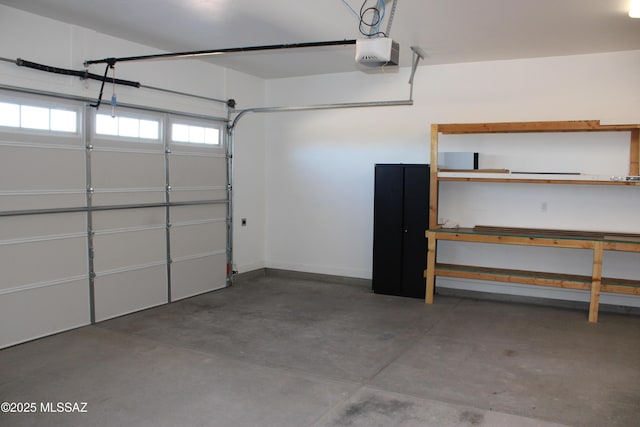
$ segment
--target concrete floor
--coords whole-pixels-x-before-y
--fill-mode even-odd
[[[0,426],[278,426],[350,426],[354,427],[393,426],[547,426],[560,425],[610,427],[640,425],[640,316],[600,313],[600,324],[588,324],[586,311],[440,296],[431,307],[418,300],[372,294],[366,287],[299,279],[278,275],[244,280],[233,287],[27,343],[0,351],[0,402],[35,402],[37,413],[0,413]],[[40,405],[49,402],[87,402],[86,413],[42,413]]]

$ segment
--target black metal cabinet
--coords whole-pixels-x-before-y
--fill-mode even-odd
[[[374,216],[373,273],[372,285],[374,293],[420,298],[425,298],[425,286],[424,271],[426,267],[427,241],[425,235],[429,222],[429,164],[376,164],[375,169]]]

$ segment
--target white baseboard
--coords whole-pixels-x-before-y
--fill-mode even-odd
[[[240,273],[245,273],[266,268],[266,265],[264,261],[259,261],[261,262],[257,262],[245,264],[237,264],[235,267],[239,274]]]
[[[276,269],[318,274],[362,279],[366,279],[370,280],[372,277],[372,272],[369,270],[349,269],[326,266],[303,264],[298,264],[274,260],[266,260],[266,268]]]

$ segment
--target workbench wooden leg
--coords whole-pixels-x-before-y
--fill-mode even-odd
[[[636,129],[631,132],[630,162],[630,168],[629,175],[634,176],[640,175],[640,129]]]
[[[425,302],[428,304],[432,304],[434,295],[435,275],[436,253],[436,242],[435,233],[427,232],[428,245],[427,258],[427,268],[425,276],[426,278],[426,283]]]
[[[593,267],[591,289],[589,316],[589,322],[597,323],[598,319],[599,302],[600,296],[600,291],[602,276],[603,248],[603,242],[596,242],[594,246],[594,250]]]

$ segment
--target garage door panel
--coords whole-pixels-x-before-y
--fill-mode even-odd
[[[86,205],[85,156],[84,149],[71,149],[52,145],[32,146],[0,146],[0,210],[12,211],[21,210],[72,207],[80,207]]]
[[[85,150],[53,149],[7,146],[3,145],[0,158],[0,191],[39,190],[46,189],[59,190],[66,189],[85,190]]]
[[[166,262],[166,234],[164,227],[160,229],[154,229],[131,231],[109,231],[104,234],[96,232],[94,239],[94,266],[96,273],[126,268]]]
[[[215,253],[226,249],[226,204],[215,204],[217,205],[185,206],[171,208],[171,219],[172,225],[170,234],[172,258],[176,259],[199,255]]]
[[[145,153],[125,152],[97,152],[93,151],[91,161],[92,183],[93,189],[106,188],[157,188],[164,189],[165,183],[165,162],[164,155],[160,153],[149,154]]]
[[[218,188],[210,189],[188,190],[176,190],[172,189],[170,197],[172,202],[179,202],[220,200],[225,200],[227,197],[227,192],[225,187],[220,187]]]
[[[59,332],[86,325],[90,323],[89,288],[87,279],[81,279],[52,286],[41,287],[22,291],[7,293],[0,295],[0,325],[11,325],[14,327],[0,327],[0,348]]]
[[[227,203],[221,203],[219,204],[200,205],[190,206],[177,206],[171,208],[171,218],[174,223],[182,223],[215,218],[216,219],[225,219],[227,212]]]
[[[86,218],[86,213],[65,213],[44,215],[40,215],[36,218],[31,216],[9,216],[0,218],[0,240],[14,239],[34,237],[82,233],[87,233]]]
[[[0,269],[2,276],[0,283],[0,290],[4,290],[31,285],[39,284],[84,276],[88,275],[87,250],[86,235],[81,234],[73,236],[52,239],[49,235],[37,238],[27,238],[14,241],[0,241]],[[32,239],[40,239],[33,242]]]
[[[226,173],[226,159],[223,157],[215,157],[211,155],[202,155],[201,157],[192,155],[171,154],[169,158],[169,170],[171,185],[171,201],[176,202],[203,200],[223,200],[227,198]]]
[[[223,157],[218,157],[202,156],[202,157],[171,154],[169,157],[169,167],[170,179],[172,188],[206,186],[225,186],[227,177],[226,174],[226,159]]]
[[[172,263],[172,298],[174,301],[180,299],[226,287],[226,257],[225,253],[201,258],[183,260]]]
[[[119,229],[129,227],[151,227],[160,226],[165,224],[165,208],[161,207],[156,208],[136,209],[124,209],[93,212],[93,229],[96,231],[103,231],[115,229]]]
[[[201,223],[174,224],[171,229],[171,248],[172,258],[176,258],[185,257],[198,254],[203,254],[226,249],[226,220],[215,219]]]
[[[100,189],[96,189],[92,197],[92,205],[98,207],[103,206],[147,204],[165,203],[165,194],[164,189],[137,191],[113,191]]]
[[[94,285],[95,303],[95,312],[96,322],[155,306],[168,303],[168,296],[166,274],[166,269],[163,265],[105,275],[98,275],[95,279]]]
[[[65,190],[54,192],[50,190],[45,195],[40,192],[31,192],[31,194],[25,194],[20,190],[17,195],[10,192],[0,192],[0,210],[5,211],[18,211],[44,209],[79,208],[86,206],[86,192],[83,188],[82,190]]]
[[[92,201],[95,206],[108,205],[141,204],[150,203],[161,203],[165,201],[165,161],[163,153],[113,152],[92,152],[91,166],[92,180],[91,184],[94,190]]]

